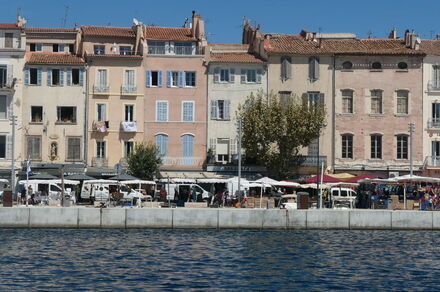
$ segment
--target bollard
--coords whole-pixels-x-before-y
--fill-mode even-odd
[[[4,189],[3,194],[3,207],[12,207],[13,205],[12,194],[12,190],[8,188],[9,189]]]

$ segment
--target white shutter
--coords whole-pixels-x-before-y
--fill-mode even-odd
[[[229,120],[230,118],[230,102],[229,100],[225,100],[223,104],[224,119]]]
[[[13,65],[7,65],[7,77],[6,84],[8,87],[12,86],[13,78]]]
[[[211,118],[212,120],[216,120],[218,115],[217,114],[218,101],[216,100],[212,100],[211,103]]]
[[[245,69],[241,69],[241,83],[246,83],[246,74],[247,70]]]
[[[234,68],[230,68],[229,73],[230,73],[230,77],[229,82],[231,83],[235,83],[235,70]]]
[[[214,83],[219,83],[220,77],[220,69],[219,67],[215,67],[214,70]]]

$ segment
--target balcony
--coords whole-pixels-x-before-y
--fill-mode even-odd
[[[428,92],[435,91],[440,91],[440,80],[436,81],[434,80],[430,80],[428,83]]]
[[[427,124],[427,128],[430,129],[440,129],[440,118],[429,118]]]
[[[319,156],[309,156],[305,155],[303,156],[299,156],[297,159],[299,167],[300,166],[316,167],[318,164],[321,168],[323,162],[325,168],[327,165],[327,156]]]
[[[440,168],[440,156],[427,156],[425,159],[424,163],[424,167],[422,168]]]
[[[93,93],[95,94],[108,95],[109,93],[109,86],[103,85],[94,85],[93,89]]]
[[[121,131],[126,132],[136,132],[137,130],[137,125],[136,121],[122,121],[121,124]]]
[[[135,86],[121,86],[121,95],[137,95],[137,87]]]
[[[93,157],[92,160],[92,166],[94,167],[107,168],[108,166],[108,159],[104,157]]]
[[[96,132],[104,133],[108,132],[109,126],[109,121],[93,121],[92,128],[93,131]]]
[[[181,167],[188,166],[197,166],[201,167],[203,165],[204,159],[199,157],[162,157],[162,165],[167,166],[178,166],[176,167],[183,166]]]

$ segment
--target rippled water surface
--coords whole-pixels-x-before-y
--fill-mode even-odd
[[[238,230],[34,230],[0,230],[0,291],[9,290],[146,290],[221,290],[286,290],[360,290],[377,291],[390,290],[440,290],[440,232],[420,231],[264,231]]]

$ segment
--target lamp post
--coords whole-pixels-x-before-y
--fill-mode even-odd
[[[319,126],[318,138],[317,139],[317,160],[316,165],[317,169],[317,173],[316,177],[317,181],[317,185],[318,203],[318,208],[322,208],[322,199],[320,190],[320,186],[319,182],[320,178],[320,170],[319,147],[319,143],[321,131],[321,129],[325,127],[327,125],[321,124]]]

